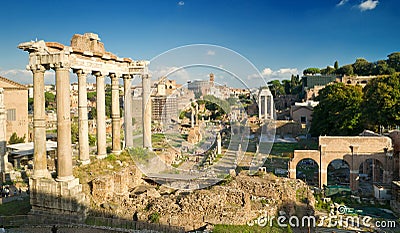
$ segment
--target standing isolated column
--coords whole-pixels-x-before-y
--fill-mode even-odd
[[[125,148],[128,148],[133,146],[133,138],[132,119],[132,111],[131,107],[132,102],[131,89],[131,76],[129,75],[123,75],[124,85],[124,132]]]
[[[274,118],[274,101],[272,93],[270,96],[270,119],[273,120]]]
[[[57,181],[68,181],[73,179],[72,166],[71,132],[70,107],[70,86],[69,67],[65,67],[61,65],[55,67],[56,79],[56,91],[57,113],[57,177]]]
[[[33,115],[34,153],[34,168],[33,175],[35,178],[44,177],[50,177],[50,174],[47,169],[46,143],[46,130],[45,117],[46,119],[45,110],[45,97],[44,80],[44,76],[46,69],[44,66],[39,65],[30,68],[33,74],[33,86],[34,110]]]
[[[143,98],[142,99],[142,106],[143,134],[143,148],[148,148],[146,149],[152,150],[151,133],[151,118],[152,114],[151,109],[151,80],[150,75],[146,74],[142,76],[142,78]]]
[[[111,74],[110,77],[111,77],[112,89],[112,107],[111,111],[112,119],[112,153],[116,154],[120,154],[121,150],[120,135],[120,112],[119,108],[120,104],[119,99],[119,82],[118,78],[116,74]]]
[[[94,74],[96,77],[96,101],[97,117],[96,121],[97,127],[97,158],[102,159],[106,157],[107,156],[106,145],[106,131],[105,104],[105,92],[104,75],[99,72],[95,72]]]
[[[86,82],[87,73],[83,72],[83,70],[74,70],[78,77],[78,112],[79,120],[78,118],[79,130],[79,159],[82,164],[86,164],[90,163],[89,151],[88,130],[88,122],[87,99],[87,80]]]
[[[259,120],[262,120],[262,105],[261,90],[258,97],[258,104],[259,116]]]

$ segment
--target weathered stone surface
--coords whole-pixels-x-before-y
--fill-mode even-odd
[[[192,192],[180,191],[173,191],[161,186],[160,188],[154,186],[148,185],[138,187],[132,190],[129,196],[117,195],[108,195],[107,203],[118,203],[119,208],[112,211],[112,214],[117,215],[124,218],[131,219],[136,212],[140,221],[148,221],[149,217],[152,213],[160,213],[160,223],[183,226],[188,230],[196,229],[208,224],[246,224],[247,221],[255,219],[263,213],[267,213],[271,215],[277,215],[278,210],[287,213],[302,213],[306,214],[308,210],[305,204],[300,201],[298,197],[299,189],[304,197],[309,197],[310,205],[313,206],[314,202],[313,195],[309,192],[305,183],[301,181],[284,178],[277,178],[272,175],[266,174],[262,177],[256,176],[252,177],[240,172],[229,184],[214,186],[208,189],[200,190],[196,190]]]
[[[30,202],[32,206],[31,213],[50,216],[52,215],[65,216],[65,219],[70,219],[78,221],[82,221],[86,218],[88,202],[85,195],[82,191],[82,186],[77,178],[63,182],[58,182],[52,179],[44,178],[30,178],[30,185],[31,190],[30,195]]]
[[[104,45],[103,43],[98,40],[100,40],[97,35],[93,36],[96,34],[90,33],[85,33],[84,35],[76,34],[72,37],[71,42],[71,46],[74,51],[89,51],[93,53],[94,54],[104,54],[105,52]]]

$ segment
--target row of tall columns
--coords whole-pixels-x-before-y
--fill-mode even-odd
[[[70,109],[70,84],[69,67],[64,67],[59,65],[54,68],[56,76],[56,92],[57,116],[57,181],[67,181],[73,179],[72,170],[71,128]],[[46,142],[46,137],[44,83],[44,74],[47,69],[43,66],[39,66],[30,68],[33,74],[34,109],[33,118],[34,142],[34,171],[33,176],[37,178],[42,177],[50,177],[47,167]],[[79,160],[84,164],[89,163],[88,121],[86,79],[87,74],[82,70],[74,70],[78,77],[78,114],[79,118],[78,122],[79,126]],[[105,99],[104,76],[99,73],[95,73],[97,81],[97,141],[98,157],[103,159],[106,155],[106,136],[105,113]],[[118,78],[114,74],[109,76],[112,78],[112,115],[113,137],[113,153],[119,153],[121,149],[120,142],[120,126],[119,99]]]
[[[54,66],[56,77],[57,126],[57,136],[58,140],[57,153],[57,181],[67,181],[73,179],[72,168],[71,131],[70,106],[70,84],[69,67],[60,65]],[[46,137],[44,85],[44,75],[47,68],[43,66],[30,67],[33,74],[34,104],[33,122],[34,134],[34,171],[33,176],[37,178],[42,177],[51,177],[47,169],[46,142]],[[80,69],[75,69],[74,72],[78,77],[78,102],[79,146],[79,159],[81,163],[86,164],[90,162],[89,152],[88,131],[88,120],[86,80],[88,73]],[[96,77],[97,93],[97,100],[96,104],[97,114],[97,157],[101,159],[107,156],[106,145],[106,129],[105,106],[105,86],[104,81],[105,75],[100,72],[93,72]],[[110,76],[112,85],[112,105],[111,109],[112,121],[112,153],[119,154],[121,150],[120,129],[119,90],[119,77],[111,72]],[[148,75],[144,75],[142,80],[143,88],[143,147],[151,150],[151,105],[150,92],[151,94],[150,78]],[[125,139],[126,143],[125,147],[133,147],[133,137],[131,105],[131,75],[124,75],[125,111],[124,110],[125,124]]]

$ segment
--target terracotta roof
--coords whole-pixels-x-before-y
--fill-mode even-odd
[[[26,86],[11,80],[4,77],[0,76],[0,81],[10,84],[14,86],[15,86],[15,88],[23,89],[27,89],[27,87]]]

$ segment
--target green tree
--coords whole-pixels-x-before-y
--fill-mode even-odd
[[[337,70],[339,69],[339,66],[338,61],[335,61],[334,65],[334,69]]]
[[[71,143],[77,143],[79,138],[79,130],[78,123],[76,122],[72,122],[71,125]]]
[[[8,142],[11,146],[11,144],[24,143],[26,138],[26,135],[25,135],[22,137],[18,137],[17,133],[15,131],[11,136]]]
[[[334,74],[336,70],[336,69],[330,66],[328,66],[324,69],[322,69],[320,70],[321,74],[326,75]]]
[[[272,80],[267,83],[270,90],[274,97],[281,95],[283,95],[285,94],[285,90],[284,87],[279,80]]]
[[[303,73],[305,75],[313,75],[317,74],[321,72],[319,68],[308,68],[304,70]]]
[[[49,92],[45,92],[45,105],[46,109],[50,108],[54,108],[55,104],[55,95],[53,93]]]
[[[87,92],[87,99],[91,101],[95,101],[96,99],[96,92]]]
[[[400,52],[395,52],[388,55],[388,60],[387,62],[390,68],[393,68],[396,72],[400,72]]]
[[[95,138],[97,137],[91,134],[88,134],[88,138],[89,144],[90,146],[94,146],[96,144],[96,140],[98,140]]]
[[[365,76],[369,75],[373,73],[373,68],[374,68],[372,63],[368,62],[366,59],[362,58],[358,58],[354,64],[353,63],[354,73],[361,76]]]
[[[319,95],[316,99],[320,102],[314,109],[312,123],[310,132],[313,136],[324,135],[356,135],[362,131],[361,113],[361,106],[363,94],[361,86],[347,86],[342,83],[335,83],[327,86],[319,91]]]
[[[34,102],[33,98],[28,98],[28,111],[32,111],[33,109],[33,100]]]
[[[352,65],[347,65],[340,67],[336,72],[336,74],[345,75],[349,76],[354,75],[354,70]]]
[[[282,80],[282,83],[284,88],[284,92],[286,95],[291,94],[292,94],[292,88],[291,81],[289,80]]]
[[[365,99],[362,106],[364,110],[364,117],[368,126],[372,128],[376,129],[380,126],[393,126],[400,125],[400,87],[399,74],[394,74],[390,76],[373,79],[366,85],[364,89],[364,93]]]

